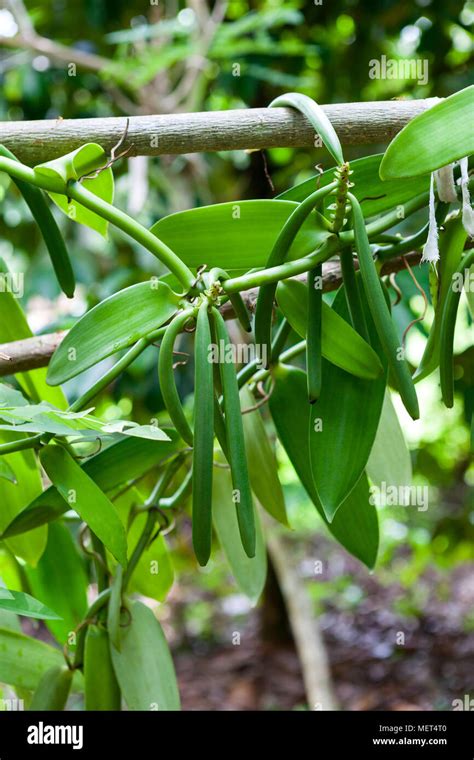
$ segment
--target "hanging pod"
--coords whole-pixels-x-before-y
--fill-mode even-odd
[[[194,551],[200,565],[206,565],[210,557],[212,536],[212,492],[214,425],[214,398],[213,365],[210,354],[211,342],[211,334],[208,311],[208,303],[205,302],[199,307],[195,337],[195,385],[194,408],[194,435],[192,489],[192,531]]]
[[[297,206],[282,228],[274,244],[266,265],[267,268],[280,265],[284,262],[295,238],[306,219],[314,208],[327,195],[338,186],[336,181],[314,192]],[[262,351],[261,355],[270,357],[272,312],[277,283],[275,282],[260,287],[256,305],[255,318],[255,341]]]
[[[322,266],[319,265],[308,272],[307,286],[308,298],[308,315],[306,351],[308,396],[310,403],[314,403],[319,397],[321,390],[322,364]]]
[[[62,236],[58,226],[46,201],[43,191],[36,187],[18,179],[12,178],[30,210],[41,232],[51,260],[59,285],[68,298],[72,298],[75,290],[75,278],[70,259]],[[15,155],[2,145],[0,145],[0,156],[18,161]]]
[[[173,319],[167,328],[160,346],[158,365],[158,374],[161,393],[167,410],[174,425],[184,441],[191,446],[193,445],[193,434],[185,415],[176,387],[173,368],[173,352],[175,340],[183,329],[187,321],[195,315],[196,309],[188,309],[178,313]]]
[[[243,547],[248,557],[255,557],[255,531],[254,510],[247,463],[239,391],[235,369],[233,362],[226,360],[227,354],[227,347],[230,343],[223,318],[218,310],[214,308],[212,312],[219,345],[224,346],[224,351],[220,356],[219,366],[223,391],[223,400],[227,438],[227,457],[230,464],[239,529]]]
[[[406,361],[402,358],[400,342],[390,315],[384,295],[382,287],[373,259],[360,205],[356,197],[349,193],[348,197],[352,205],[355,241],[355,246],[358,254],[361,277],[372,317],[391,370],[396,381],[398,391],[407,410],[413,419],[419,419],[419,407],[415,387]]]
[[[114,670],[111,657],[109,636],[107,630],[100,625],[91,624],[88,628],[85,641],[84,664],[85,696],[85,710],[90,711],[121,711],[121,693]]]
[[[73,672],[67,665],[53,667],[47,670],[42,677],[33,695],[29,710],[32,711],[59,711],[64,710],[72,684]]]
[[[340,254],[341,269],[345,295],[352,325],[357,332],[368,342],[369,340],[367,325],[361,300],[359,287],[358,287],[352,252],[350,248],[345,248]]]
[[[474,262],[474,251],[470,251],[463,258],[454,274],[447,292],[441,319],[440,336],[440,382],[443,401],[449,409],[453,406],[454,389],[453,368],[453,349],[454,335],[458,306],[462,288],[460,287],[454,288],[454,278],[458,275],[464,278],[468,273],[470,268]]]

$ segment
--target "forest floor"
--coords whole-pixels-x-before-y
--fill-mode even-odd
[[[325,580],[327,591],[315,601],[315,610],[319,607],[319,622],[326,646],[337,700],[341,709],[353,711],[366,710],[453,710],[453,700],[474,696],[474,564],[464,563],[450,570],[430,567],[417,576],[412,586],[386,578],[382,581],[340,551],[336,562],[331,560]],[[239,598],[235,597],[231,605],[205,591],[206,600],[217,609],[225,607],[227,612],[217,612],[212,618],[212,635],[206,643],[202,636],[188,635],[175,650],[175,660],[184,710],[276,710],[307,709],[299,663],[292,644],[279,645],[262,641],[261,610],[257,608],[238,614]],[[337,580],[331,577],[331,566],[335,576],[350,579],[342,591],[337,590]],[[230,643],[236,631],[240,633],[240,645]],[[173,629],[176,619],[173,613],[169,622]],[[318,556],[327,549],[318,547]]]

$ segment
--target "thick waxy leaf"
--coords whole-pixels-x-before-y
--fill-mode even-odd
[[[46,163],[35,166],[35,172],[40,175],[58,178],[65,182],[78,179],[87,174],[92,173],[106,163],[105,151],[98,144],[88,143],[70,153]],[[50,193],[51,198],[70,219],[87,226],[106,236],[107,232],[108,222],[100,216],[62,194]],[[114,183],[112,170],[110,167],[99,172],[92,178],[82,180],[83,187],[91,192],[102,200],[112,203],[114,191]]]
[[[0,477],[0,532],[34,499],[41,493],[42,487],[38,463],[32,450],[25,450],[2,456],[1,460],[12,469],[16,477],[16,483]],[[31,565],[35,566],[45,548],[47,537],[47,527],[41,527],[25,536],[20,536],[8,540],[7,545],[12,552],[23,559]],[[17,439],[19,437],[8,432],[0,432],[0,443],[7,443]]]
[[[18,591],[13,591],[0,587],[0,608],[9,612],[26,617],[49,620],[59,620],[60,616],[55,612],[41,602],[26,593]]]
[[[378,356],[372,347],[332,308],[323,301],[322,308],[322,355],[329,361],[348,372],[361,378],[376,378],[381,376],[383,372],[382,365]],[[302,337],[306,337],[308,315],[307,300],[307,291],[304,283],[297,280],[287,280],[279,283],[277,289],[277,300],[280,308],[294,330]]]
[[[474,84],[441,101],[409,122],[395,137],[388,147],[380,167],[380,175],[383,180],[405,177],[414,177],[431,172],[452,162],[474,153],[474,131],[472,126],[474,119]]]
[[[173,584],[174,578],[174,572],[170,554],[164,537],[159,535],[147,548],[142,554],[132,576],[129,589],[161,602],[165,600]],[[124,525],[127,527],[131,506],[143,504],[144,500],[137,488],[133,488],[114,500],[114,504]],[[135,517],[127,534],[128,556],[130,557],[142,533],[146,519],[146,513]]]
[[[291,92],[278,97],[271,102],[269,107],[291,107],[296,109],[305,115],[320,137],[337,164],[342,164],[344,160],[342,149],[339,139],[331,123],[323,110],[316,102],[306,95]]]
[[[151,231],[172,249],[190,267],[196,268],[203,264],[229,269],[245,270],[265,266],[279,232],[297,205],[294,201],[261,200],[252,200],[227,203],[192,209],[167,216],[153,225]],[[313,251],[322,244],[328,235],[327,231],[318,228],[316,215],[312,212],[303,226],[290,249],[288,259],[299,258]]]
[[[119,563],[125,566],[127,562],[127,550],[125,530],[113,505],[103,492],[75,461],[67,451],[60,446],[54,445],[48,445],[42,449],[40,457],[43,467],[70,509],[74,509],[109,550]]]
[[[0,628],[0,682],[19,688],[23,688],[31,691],[35,689],[39,681],[46,671],[54,667],[61,667],[64,663],[64,658],[61,651],[36,639],[6,628]],[[83,678],[76,675],[73,686],[76,691]]]
[[[408,182],[401,180],[381,181],[379,174],[379,168],[384,154],[378,154],[354,160],[349,164],[352,172],[350,179],[354,183],[353,194],[358,198],[366,219],[390,210],[398,205],[402,205],[411,198],[421,194],[429,190],[429,177],[421,176]],[[320,175],[316,175],[280,194],[277,199],[301,202],[319,187],[323,187],[334,181],[334,169],[329,169]],[[332,196],[330,202],[334,201]]]
[[[172,711],[180,709],[180,700],[173,663],[161,626],[151,610],[139,602],[130,604],[131,622],[122,632],[120,653],[111,645],[111,654],[115,671],[125,702],[130,710],[139,710]]]
[[[388,390],[386,390],[382,411],[374,443],[367,464],[367,474],[373,484],[379,488],[386,486],[402,487],[411,485],[412,475],[411,457],[395,410]]]
[[[70,632],[74,630],[87,611],[87,589],[88,581],[83,561],[68,528],[59,523],[53,523],[49,526],[47,546],[36,568],[25,567],[25,571],[30,588],[33,594],[45,604],[55,609],[62,619],[54,621],[48,621],[47,626],[60,644],[64,645]]]
[[[461,260],[467,236],[460,215],[445,222],[439,233],[439,244],[440,258],[437,269],[439,280],[436,296],[435,316],[420,364],[415,373],[414,378],[416,382],[426,377],[439,366],[440,356],[440,341],[441,319],[449,289],[453,282],[453,276]]]
[[[314,483],[327,518],[332,521],[337,510],[358,482],[366,466],[376,435],[382,408],[387,377],[383,374],[378,380],[368,380],[354,377],[325,359],[322,364],[322,388],[317,404],[312,406],[309,433],[310,457]],[[344,289],[340,288],[332,308],[345,319],[349,319],[348,309]],[[372,327],[368,332],[374,335],[376,329]]]
[[[147,282],[137,284],[120,291],[103,301],[88,312],[77,322],[53,355],[48,371],[47,380],[50,385],[58,385],[82,372],[112,354],[131,345],[166,322],[176,311],[180,298],[164,283],[154,279]]]
[[[11,288],[0,288],[0,343],[6,343],[32,337],[33,333],[30,329],[26,318],[17,298]],[[62,409],[67,408],[67,401],[60,388],[51,388],[46,382],[46,368],[40,368],[22,373],[16,373],[15,377],[23,390],[35,401],[47,401]],[[0,258],[0,282],[3,275],[11,277],[4,262]]]
[[[300,369],[280,364],[274,372],[275,384],[269,400],[269,407],[281,442],[302,484],[333,536],[350,552],[370,568],[374,566],[377,555],[379,538],[376,508],[369,501],[368,479],[363,475],[352,492],[339,508],[332,522],[328,522],[323,510],[313,482],[310,463],[308,432],[311,408],[306,399],[306,374]]]
[[[126,482],[135,480],[143,475],[180,447],[182,443],[174,430],[168,428],[167,433],[171,439],[170,441],[156,442],[138,438],[129,438],[112,445],[91,458],[84,463],[82,469],[97,485],[101,490],[107,492]],[[56,519],[69,508],[56,488],[51,486],[31,502],[8,526],[3,535],[5,537],[18,535]]]
[[[262,593],[266,577],[266,551],[259,519],[256,509],[254,514],[256,533],[256,540],[255,557],[249,558],[242,547],[235,507],[233,499],[232,481],[228,469],[216,468],[213,480],[213,525],[224,553],[236,582],[240,589],[254,604]]]
[[[274,452],[267,435],[263,421],[258,408],[253,411],[244,413],[242,417],[244,430],[245,446],[248,464],[249,474],[252,490],[260,503],[268,513],[284,525],[288,525],[283,492],[278,476],[278,466]],[[244,386],[240,391],[241,407],[243,412],[254,406],[256,402],[248,388]]]

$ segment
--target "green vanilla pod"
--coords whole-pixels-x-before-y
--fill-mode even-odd
[[[255,543],[256,539],[253,500],[249,477],[239,392],[235,367],[232,361],[227,361],[227,347],[230,343],[223,317],[215,307],[212,312],[216,327],[216,333],[219,345],[224,347],[224,351],[220,355],[220,361],[219,365],[221,376],[225,422],[227,433],[227,457],[230,465],[240,534],[243,547],[248,557],[255,557]]]
[[[61,711],[65,708],[72,684],[73,674],[73,670],[66,665],[54,666],[46,671],[39,682],[31,701],[29,711]]]
[[[350,192],[348,196],[352,205],[355,237],[355,245],[358,255],[361,276],[369,307],[379,338],[404,405],[413,419],[419,419],[419,406],[416,392],[409,368],[403,356],[402,349],[386,302],[381,284],[372,255],[360,205],[357,199]]]
[[[158,365],[158,374],[161,393],[167,410],[174,425],[184,441],[193,446],[193,434],[184,413],[176,386],[173,368],[174,362],[173,351],[175,340],[189,319],[195,315],[195,309],[188,309],[178,313],[173,319],[167,328],[160,346]]]
[[[314,208],[327,195],[338,186],[336,181],[325,187],[317,190],[300,203],[292,213],[278,235],[267,262],[267,268],[276,266],[283,263],[294,240],[304,222]],[[277,283],[272,283],[261,286],[258,295],[255,314],[255,342],[262,349],[262,355],[271,356],[271,330],[273,306]],[[266,354],[263,354],[263,346],[266,346]]]
[[[111,659],[109,634],[105,628],[100,625],[93,624],[88,627],[85,639],[84,662],[85,697],[85,710],[90,711],[121,711],[121,694]]]
[[[211,337],[208,309],[208,303],[205,302],[199,307],[195,337],[195,387],[194,410],[194,438],[192,488],[192,533],[194,550],[200,566],[206,565],[210,557],[212,537],[212,498],[214,419],[214,395],[213,364],[210,357]]]
[[[454,278],[460,277],[465,277],[474,261],[474,251],[469,251],[462,259],[454,275],[447,292],[441,319],[440,336],[440,382],[443,401],[448,408],[452,408],[454,401],[454,384],[453,351],[454,333],[459,302],[462,288],[460,287],[454,288]]]

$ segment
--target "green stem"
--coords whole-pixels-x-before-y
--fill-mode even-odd
[[[68,196],[116,226],[135,240],[156,256],[179,280],[187,291],[193,288],[195,280],[195,276],[182,260],[162,241],[151,232],[125,213],[92,193],[79,183],[69,181],[67,189]]]
[[[67,194],[67,188],[66,183],[59,178],[41,174],[37,174],[34,170],[18,161],[6,157],[0,156],[0,171],[3,171],[16,180],[22,181],[33,185],[49,192],[61,194]]]
[[[92,620],[103,608],[107,603],[111,594],[111,589],[108,588],[101,592],[90,606],[86,614],[83,619],[83,624],[79,630],[77,636],[76,652],[75,653],[73,667],[75,669],[81,668],[83,664],[84,647],[88,621]]]
[[[337,236],[333,235],[314,253],[308,256],[276,266],[265,269],[255,273],[250,273],[234,278],[230,278],[221,284],[226,293],[239,291],[274,283],[279,281],[308,271],[318,264],[324,262],[340,250],[340,245]]]
[[[41,440],[43,436],[43,433],[27,437],[27,438],[2,444],[0,446],[0,456],[31,448],[39,448],[41,444]]]
[[[144,527],[128,563],[127,568],[123,576],[122,587],[122,593],[125,591],[133,573],[153,534],[154,528],[159,516],[159,510],[156,505],[160,500],[172,479],[183,462],[183,455],[178,455],[169,465],[158,482],[143,506],[147,511],[147,518]]]
[[[175,493],[168,497],[164,497],[160,499],[160,508],[165,509],[173,509],[190,493],[192,482],[192,472],[190,469]]]
[[[97,395],[112,382],[153,342],[159,338],[164,334],[166,327],[161,327],[135,343],[119,361],[100,378],[83,394],[69,407],[68,411],[77,412],[84,408]]]
[[[279,357],[290,334],[292,329],[290,324],[286,318],[283,318],[274,336],[271,347],[271,352],[270,363],[274,364],[279,361]]]

